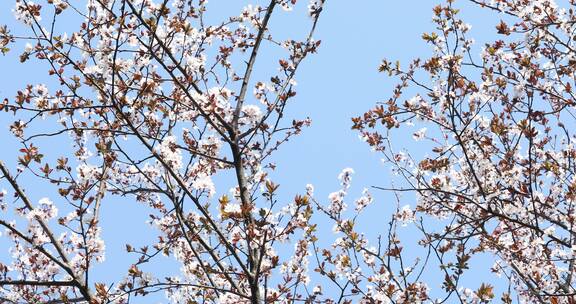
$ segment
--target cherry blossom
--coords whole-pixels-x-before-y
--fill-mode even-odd
[[[284,118],[284,110],[296,95],[294,77],[300,63],[320,46],[313,37],[323,0],[309,7],[311,19],[303,40],[290,39],[276,43],[278,29],[269,20],[304,3],[274,0],[267,3],[248,3],[235,15],[225,17],[219,21],[206,17],[207,1],[87,1],[80,3],[58,0],[37,3],[26,0],[17,0],[13,8],[14,17],[24,26],[15,28],[20,38],[12,38],[9,28],[1,28],[2,46],[23,42],[23,51],[19,61],[39,63],[46,67],[55,84],[32,84],[15,92],[15,98],[1,106],[11,111],[10,131],[21,143],[17,172],[2,162],[2,177],[16,194],[13,204],[2,195],[1,205],[16,210],[16,222],[0,221],[12,243],[13,264],[0,264],[1,299],[20,302],[128,303],[138,296],[165,292],[169,300],[175,303],[194,301],[262,303],[292,298],[290,289],[266,285],[280,270],[281,265],[293,265],[282,277],[289,284],[302,284],[310,280],[304,258],[310,255],[310,244],[304,235],[313,211],[307,196],[300,196],[280,207],[275,193],[279,186],[267,176],[275,167],[267,160],[283,144],[311,123],[308,119]],[[150,213],[150,219],[142,219],[158,231],[159,237],[142,248],[126,244],[127,254],[134,256],[134,263],[126,265],[126,275],[114,282],[95,282],[90,274],[95,263],[105,263],[106,244],[102,236],[107,227],[101,225],[101,208],[113,208],[108,199],[115,196],[138,202]],[[181,272],[169,277],[160,277],[142,270],[143,264],[156,261],[159,254],[172,257],[182,265]],[[32,187],[24,175],[52,184],[58,197],[43,198],[34,205],[26,191]],[[70,144],[45,158],[41,140],[52,137]],[[216,175],[235,181],[231,197],[222,194],[215,183]],[[294,256],[278,256],[279,242],[298,242]],[[264,59],[279,63],[277,68],[255,72],[256,62]],[[261,58],[262,49],[272,50],[278,58]],[[64,17],[71,22],[64,33],[57,25]],[[40,265],[48,271],[29,275]],[[31,258],[38,262],[26,265]],[[254,96],[247,93],[254,87]]]
[[[471,1],[471,5],[498,14],[501,21],[494,26],[495,39],[478,48],[480,57],[475,54],[474,42],[469,36],[470,26],[460,19],[458,6],[451,0],[432,9],[436,31],[422,34],[422,39],[433,48],[429,57],[415,59],[406,65],[395,65],[384,59],[379,70],[400,79],[388,101],[353,119],[354,127],[373,149],[382,153],[385,166],[390,166],[400,180],[393,181],[396,186],[378,188],[391,191],[399,197],[407,193],[416,194],[415,208],[402,207],[395,216],[397,220],[417,227],[423,234],[420,244],[434,251],[442,265],[456,265],[444,269],[445,277],[443,288],[463,303],[486,303],[500,298],[503,303],[513,303],[513,298],[522,303],[568,303],[574,300],[571,260],[572,210],[572,170],[569,164],[573,153],[571,109],[573,102],[571,78],[574,73],[570,61],[573,56],[571,39],[574,14],[554,1]],[[475,288],[455,285],[468,267],[462,262],[481,252],[491,254],[497,261],[495,271],[503,278],[507,278],[512,290],[496,296],[494,284],[484,283]],[[429,146],[418,151],[398,144],[400,138],[416,124],[420,129],[412,135],[414,140],[430,139]],[[439,222],[426,225],[425,218],[436,218]],[[447,256],[449,252],[458,258],[450,263]],[[439,224],[441,228],[427,228]]]
[[[576,184],[573,121],[575,61],[573,3],[548,0],[468,0],[463,9],[483,9],[500,19],[493,27],[494,38],[475,45],[470,25],[460,18],[459,2],[448,0],[432,8],[433,28],[420,36],[430,47],[429,53],[406,63],[383,60],[378,69],[398,81],[387,99],[352,120],[352,128],[382,161],[384,178],[377,177],[375,187],[356,189],[353,168],[344,168],[327,192],[311,183],[289,196],[274,161],[276,152],[311,124],[311,119],[288,116],[293,102],[299,99],[297,81],[299,65],[322,46],[314,33],[322,13],[329,9],[324,0],[278,0],[246,2],[228,17],[216,11],[218,6],[203,0],[89,0],[78,2],[63,0],[15,0],[10,4],[16,25],[0,27],[0,52],[21,52],[16,59],[44,70],[51,80],[31,78],[0,104],[0,113],[18,145],[10,159],[0,161],[0,215],[1,237],[10,244],[7,259],[0,262],[0,303],[141,303],[150,295],[163,296],[171,303],[487,303],[574,303],[575,216]],[[108,267],[106,255],[119,254],[102,237],[111,232],[102,217],[116,208],[118,199],[148,212],[140,222],[157,233],[143,244],[124,244],[129,261],[122,276],[95,280],[94,267]],[[469,286],[466,280],[474,257],[484,254],[496,260],[488,266],[495,279]],[[285,38],[274,18],[296,18],[303,13],[305,22]],[[160,267],[167,258],[178,266],[167,275],[148,270],[149,265]]]

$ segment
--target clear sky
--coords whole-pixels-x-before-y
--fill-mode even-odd
[[[327,0],[315,38],[323,41],[318,53],[307,58],[296,76],[298,93],[287,113],[287,118],[309,116],[313,122],[311,127],[282,147],[275,156],[277,169],[273,176],[275,181],[282,185],[281,192],[287,201],[297,193],[303,193],[307,182],[315,185],[317,198],[325,201],[328,194],[339,189],[337,175],[343,168],[350,167],[355,170],[349,200],[357,198],[364,187],[377,186],[388,186],[395,177],[381,164],[380,157],[358,138],[358,134],[351,130],[351,117],[359,115],[379,101],[387,100],[396,81],[376,71],[380,61],[385,58],[406,63],[413,58],[430,54],[430,49],[420,37],[422,33],[433,31],[431,8],[440,1],[432,0],[359,0],[355,1]],[[97,277],[105,279],[117,278],[124,273],[132,259],[126,257],[124,251],[126,240],[135,245],[143,244],[154,232],[143,223],[147,220],[147,212],[135,202],[115,198],[103,207],[103,237],[107,244],[107,262],[98,267]],[[0,56],[0,99],[13,97],[16,91],[25,85],[47,82],[47,68],[33,60],[21,65],[17,58],[24,45],[20,43],[8,56]],[[465,21],[472,25],[471,35],[480,44],[495,33],[494,24],[500,17],[459,0],[455,5],[462,8]],[[375,207],[365,219],[366,231],[384,233],[394,204],[391,195],[372,190],[375,197]],[[271,29],[283,33],[304,33],[309,21],[301,10],[287,14],[279,12],[272,17]],[[0,118],[0,144],[0,159],[5,160],[13,170],[17,153],[16,145],[8,131],[6,118],[3,114]],[[233,13],[250,1],[210,0],[208,9]],[[10,0],[0,3],[0,24],[14,25]],[[476,289],[482,281],[494,280],[487,270],[466,278],[470,288]],[[438,291],[443,276],[436,268],[434,272],[426,274],[430,288]],[[35,199],[48,195],[45,185],[23,185]],[[267,62],[264,58],[257,62],[256,78],[268,69],[276,69],[276,62]],[[8,260],[7,244],[3,239],[0,243],[0,261]],[[492,266],[490,258],[471,260],[472,266]],[[412,149],[418,149],[409,136],[400,144]],[[419,237],[408,229],[405,233],[406,241],[415,240]],[[60,145],[46,143],[46,152],[60,150]],[[401,203],[414,205],[414,196],[404,196]],[[158,303],[158,299],[139,303]],[[228,188],[217,189],[221,193],[227,192]],[[24,31],[20,26],[15,33]],[[0,183],[0,188],[8,186]]]

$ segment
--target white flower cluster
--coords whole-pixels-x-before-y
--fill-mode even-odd
[[[162,141],[157,150],[160,155],[164,161],[174,169],[178,170],[182,168],[182,155],[180,150],[177,145],[177,141],[175,136],[170,135],[165,137]]]
[[[396,213],[395,218],[399,221],[401,222],[402,226],[406,226],[410,223],[414,222],[416,220],[415,216],[415,212],[411,209],[409,205],[406,205],[401,208],[399,212]]]
[[[308,6],[308,12],[310,16],[314,16],[318,14],[322,8],[323,4],[324,4],[324,0],[310,0]]]
[[[25,1],[17,0],[14,9],[12,10],[15,18],[26,25],[32,25],[35,20],[39,22],[41,20],[41,16],[37,15],[35,16],[30,12],[31,10],[40,12],[40,6],[31,1]]]
[[[54,204],[49,198],[43,198],[39,200],[38,206],[33,209],[26,215],[29,220],[39,219],[44,220],[49,220],[56,217],[58,213],[58,209],[54,205]]]
[[[239,122],[241,124],[245,124],[251,126],[256,126],[260,121],[262,117],[262,112],[260,108],[258,106],[254,105],[243,105],[241,111],[243,115],[240,119]]]

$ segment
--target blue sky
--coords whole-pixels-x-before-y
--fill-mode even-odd
[[[319,53],[307,58],[296,76],[298,94],[287,112],[288,122],[293,117],[301,118],[309,117],[313,120],[312,126],[282,147],[273,158],[278,166],[272,178],[282,186],[280,192],[287,201],[297,193],[303,193],[307,182],[315,185],[317,198],[324,200],[329,193],[338,190],[337,174],[344,168],[349,167],[355,169],[349,200],[357,198],[364,187],[377,186],[389,186],[393,177],[388,169],[381,165],[380,157],[358,138],[358,133],[352,131],[350,118],[361,114],[376,103],[389,97],[395,80],[376,71],[380,61],[385,58],[406,63],[413,58],[430,54],[430,49],[420,37],[422,33],[433,31],[431,8],[439,1],[413,0],[409,1],[373,0],[348,1],[328,0],[315,37],[322,40]],[[132,259],[125,257],[124,248],[127,239],[134,245],[144,244],[154,232],[144,225],[148,212],[139,205],[126,199],[113,198],[108,206],[103,206],[103,236],[107,243],[107,262],[97,268],[97,278],[116,278],[123,273]],[[47,68],[40,66],[33,60],[21,65],[16,57],[24,48],[21,42],[8,56],[0,56],[0,66],[3,72],[0,78],[0,99],[13,97],[16,91],[26,85],[47,82]],[[477,40],[476,54],[480,52],[478,46],[495,32],[494,24],[500,17],[476,7],[471,8],[465,1],[457,1],[456,6],[462,8],[465,21],[472,25],[471,36]],[[376,199],[374,208],[363,222],[368,232],[385,231],[394,203],[391,195],[373,190]],[[271,28],[281,34],[299,33],[301,39],[310,19],[305,17],[302,3],[299,10],[289,13],[277,12],[272,19]],[[223,14],[237,12],[247,1],[210,0],[209,8]],[[276,62],[266,61],[265,55],[257,63],[256,78],[263,77],[276,67]],[[8,4],[11,0],[0,4],[0,24],[15,24]],[[45,185],[24,185],[31,195],[37,199],[47,195]],[[13,170],[17,149],[0,149],[0,158],[10,164]],[[489,281],[494,279],[486,271],[469,278],[470,288],[477,288],[482,280]],[[0,131],[0,141],[4,147],[17,146],[4,126]],[[441,283],[432,273],[428,274],[430,288],[438,290]],[[481,266],[492,265],[489,257],[472,260],[473,265]],[[0,262],[9,258],[4,241],[0,241]],[[419,149],[408,135],[405,142],[397,143],[410,149]],[[414,204],[414,197],[407,195],[402,198],[401,204]],[[404,233],[407,241],[418,237],[408,228]],[[46,152],[59,149],[57,144],[46,145]],[[4,114],[0,119],[0,125],[7,126]],[[227,193],[227,188],[218,189],[219,193]],[[21,27],[14,30],[15,34],[24,31]],[[0,187],[9,188],[0,183]]]

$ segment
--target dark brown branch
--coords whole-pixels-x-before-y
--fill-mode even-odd
[[[48,286],[46,287],[55,286],[66,286],[75,287],[77,286],[75,281],[41,281],[21,280],[0,280],[0,286],[15,285],[36,286]]]

